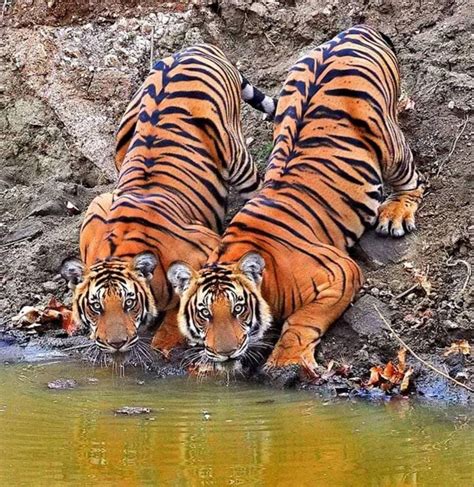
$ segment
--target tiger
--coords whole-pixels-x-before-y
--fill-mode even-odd
[[[272,377],[292,371],[301,377],[316,375],[315,349],[324,334],[351,303],[363,282],[362,271],[348,252],[366,230],[376,225],[377,233],[399,237],[415,229],[414,217],[424,191],[424,179],[416,170],[411,151],[398,124],[397,103],[400,93],[400,74],[395,50],[389,38],[368,26],[360,25],[344,31],[301,58],[291,69],[279,95],[273,135],[274,146],[270,155],[262,189],[233,218],[215,250],[201,270],[185,259],[172,264],[167,273],[169,281],[181,299],[178,321],[181,332],[196,349],[193,360],[193,369],[207,371],[241,371],[244,363],[264,358],[260,346],[270,346],[271,351],[261,370]],[[392,185],[393,192],[383,201],[383,181]],[[271,332],[279,337],[274,346],[267,338]]]
[[[249,83],[218,47],[201,43],[158,61],[126,109],[116,135],[115,163],[119,178],[113,192],[101,194],[92,201],[85,215],[80,232],[80,258],[66,258],[62,264],[61,273],[73,291],[73,312],[75,321],[88,331],[97,348],[106,353],[128,353],[139,341],[139,327],[162,321],[150,345],[165,356],[183,341],[176,324],[178,299],[166,278],[166,269],[176,259],[185,258],[196,267],[201,266],[218,243],[223,227],[229,188],[234,187],[244,200],[253,195],[262,183],[243,138],[240,116],[241,98],[270,117],[274,115],[276,102]]]

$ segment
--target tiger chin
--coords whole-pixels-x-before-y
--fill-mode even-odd
[[[150,283],[158,260],[151,252],[143,252],[130,261],[114,258],[103,260],[87,268],[79,258],[68,258],[63,261],[61,268],[61,274],[73,291],[73,318],[84,329],[90,331],[90,339],[94,341],[95,350],[90,357],[96,362],[100,355],[100,361],[106,364],[116,361],[123,363],[130,362],[144,364],[152,361],[152,351],[140,339],[138,333],[139,328],[150,323],[158,315]]]
[[[272,317],[269,306],[262,296],[260,289],[265,262],[259,254],[251,252],[242,257],[238,263],[229,265],[209,265],[198,272],[186,263],[179,261],[172,264],[168,269],[167,276],[175,291],[181,297],[178,318],[178,324],[180,331],[186,338],[191,348],[188,353],[187,367],[191,372],[201,376],[216,373],[238,374],[243,372],[243,364],[255,364],[262,359],[262,349],[266,347],[262,337],[272,324]]]

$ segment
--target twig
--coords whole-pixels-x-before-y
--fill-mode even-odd
[[[265,32],[264,34],[267,39],[269,42],[273,47],[274,48],[276,48],[276,46],[267,33]]]
[[[151,37],[150,56],[150,72],[153,68],[154,50],[154,36],[155,30],[154,26],[152,26],[151,33]]]
[[[375,309],[384,323],[390,331],[401,344],[418,360],[424,365],[435,372],[449,380],[473,393],[474,393],[474,389],[473,389],[451,377],[447,374],[443,372],[427,362],[418,355],[407,345],[405,341],[400,338],[386,319],[382,314],[376,305],[373,305]]]
[[[409,288],[393,298],[396,300],[400,299],[403,297],[407,295],[412,291],[416,289],[419,285],[419,283],[416,283]]]
[[[466,266],[467,270],[467,275],[463,286],[459,294],[463,294],[466,289],[471,277],[472,273],[472,269],[471,265],[467,261],[460,259],[459,259],[454,262],[450,263],[451,257],[447,260],[446,265],[449,266],[455,266],[459,264],[463,264]]]
[[[436,176],[440,176],[439,175],[444,165],[450,158],[454,152],[456,148],[458,142],[460,138],[464,132],[469,121],[469,115],[466,115],[466,118],[464,123],[460,131],[456,137],[453,144],[451,149],[447,157],[440,163]]]

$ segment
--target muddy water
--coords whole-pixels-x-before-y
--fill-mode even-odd
[[[192,379],[157,380],[130,373],[124,378],[114,378],[110,371],[62,363],[25,366],[0,366],[0,485],[67,485],[136,486],[141,485],[200,486],[242,485],[313,486],[473,486],[472,448],[474,436],[467,411],[450,407],[442,409],[412,404],[407,400],[379,405],[346,402],[328,403],[302,392],[269,390],[261,387],[234,383],[226,386],[208,382],[198,384]],[[128,417],[114,415],[114,410],[123,406],[141,406],[153,408],[150,415]],[[46,383],[60,377],[77,379],[79,386],[72,390],[47,390]]]

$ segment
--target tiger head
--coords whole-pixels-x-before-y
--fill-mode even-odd
[[[216,264],[204,268],[198,272],[184,262],[176,262],[169,267],[167,275],[176,293],[181,296],[178,324],[181,332],[192,346],[198,347],[200,364],[211,365],[218,370],[232,368],[236,370],[240,368],[242,359],[254,356],[251,351],[258,347],[265,332],[271,324],[272,319],[269,306],[263,298],[260,289],[265,262],[259,254],[251,252],[244,255],[238,263],[226,265]]]
[[[101,261],[88,268],[77,258],[69,258],[64,261],[61,268],[61,274],[68,282],[69,287],[73,290],[73,311],[75,320],[91,331],[91,338],[101,350],[111,353],[128,351],[139,341],[138,328],[156,316],[157,312],[154,298],[150,284],[157,261],[156,257],[150,252],[145,252],[138,255],[130,262],[114,258]]]

